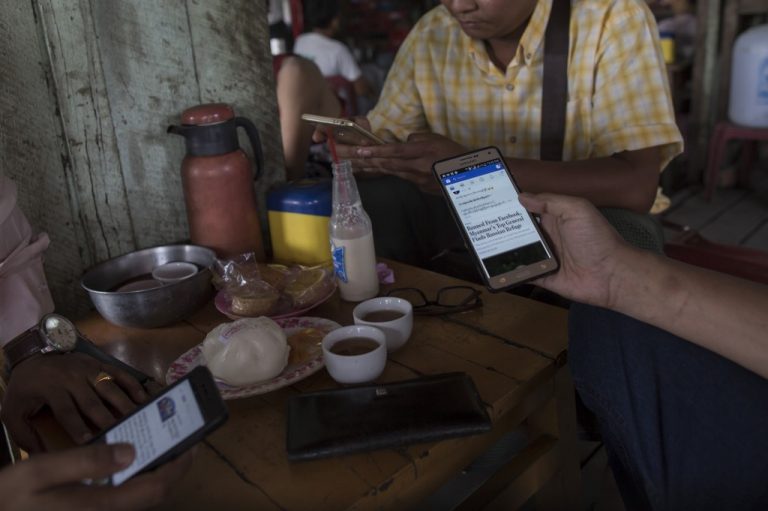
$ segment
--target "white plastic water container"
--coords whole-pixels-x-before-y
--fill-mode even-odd
[[[733,50],[729,110],[729,118],[734,123],[751,127],[768,127],[768,25],[760,25],[743,32],[736,40]]]

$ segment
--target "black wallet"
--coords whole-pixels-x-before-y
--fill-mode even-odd
[[[464,373],[446,373],[393,383],[368,385],[302,394],[289,399],[287,411],[287,456],[290,461],[309,460],[351,453],[406,445],[486,432],[491,429],[491,421],[470,377]]]

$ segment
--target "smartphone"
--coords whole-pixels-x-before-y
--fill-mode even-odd
[[[558,270],[558,264],[536,220],[518,201],[519,190],[499,150],[494,147],[487,147],[479,150],[436,162],[432,167],[466,244],[473,256],[486,286],[492,291],[500,291]]]
[[[302,114],[302,119],[315,125],[327,127],[333,130],[333,135],[336,142],[351,145],[376,145],[385,144],[385,141],[375,135],[361,126],[350,120],[341,118],[328,117],[310,114]]]
[[[96,483],[117,486],[139,473],[153,469],[176,457],[195,444],[224,423],[229,414],[208,367],[198,366],[185,376],[166,389],[162,393],[92,441],[92,443],[105,443],[110,444],[123,442],[132,444],[136,452],[136,457],[130,466]]]

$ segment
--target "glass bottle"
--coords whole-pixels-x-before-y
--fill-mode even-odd
[[[372,298],[378,294],[379,286],[371,221],[362,205],[350,161],[344,160],[333,165],[332,213],[329,224],[329,233],[333,263],[342,299],[355,302]]]

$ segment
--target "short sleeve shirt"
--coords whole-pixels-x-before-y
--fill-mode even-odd
[[[492,63],[482,41],[471,39],[443,6],[438,6],[422,17],[401,46],[376,106],[368,115],[373,130],[383,137],[405,140],[410,133],[425,131],[442,134],[468,147],[497,146],[508,157],[539,159],[544,47],[543,39],[553,0],[539,0],[522,36],[515,56],[504,72]],[[655,19],[643,0],[572,0],[568,78],[569,85],[563,157],[566,161],[609,156],[617,152],[660,146],[662,155],[661,169],[682,150],[682,139],[675,121],[664,61],[661,52]]]
[[[294,53],[313,61],[318,67],[324,76],[342,76],[349,81],[356,81],[362,73],[354,57],[347,46],[341,42],[317,33],[305,33],[298,37],[294,46]]]
[[[43,270],[42,254],[50,242],[46,234],[34,235],[30,225],[16,203],[16,186],[11,180],[0,175],[0,346],[4,345],[18,335],[37,324],[44,314],[52,312],[54,307]]]

